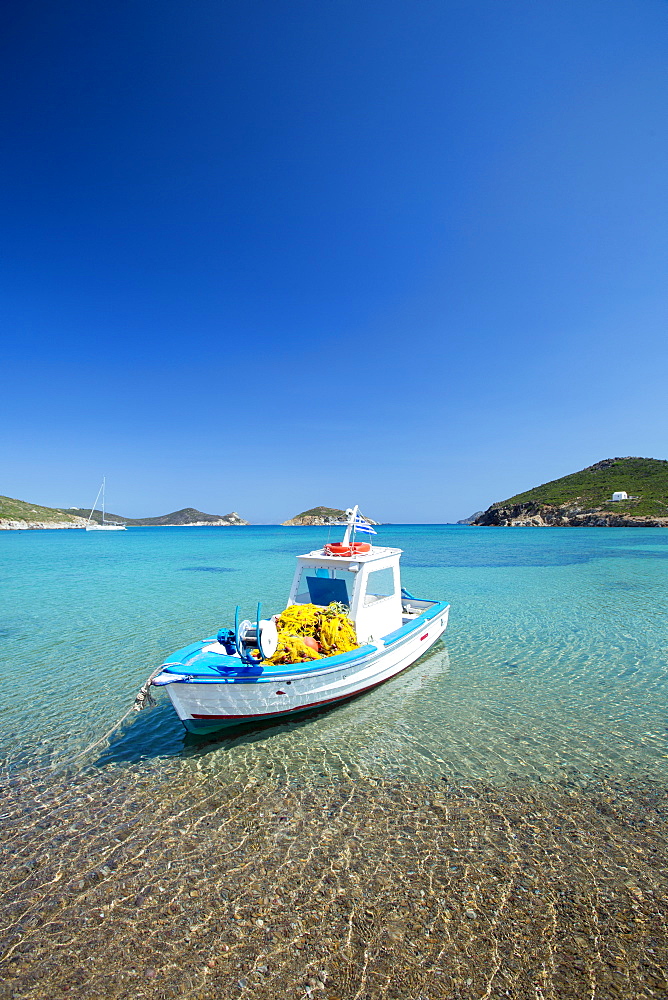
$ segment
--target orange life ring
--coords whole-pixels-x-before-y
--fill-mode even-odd
[[[371,551],[371,545],[367,543],[356,543],[347,546],[340,543],[331,543],[324,546],[324,550],[327,554],[344,557],[350,557],[354,555],[365,553]]]

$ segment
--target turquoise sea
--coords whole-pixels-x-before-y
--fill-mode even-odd
[[[222,738],[196,738],[185,734],[163,691],[156,708],[140,714],[91,759],[99,767],[196,759],[199,766],[234,774],[256,770],[308,782],[358,774],[504,782],[518,778],[551,782],[563,776],[642,778],[664,782],[668,773],[668,533],[660,529],[488,529],[443,525],[386,525],[379,528],[378,543],[402,547],[403,585],[417,596],[450,600],[453,609],[445,639],[401,676],[348,704],[285,723],[228,733]],[[323,543],[328,529],[254,526],[238,528],[137,528],[110,534],[63,530],[0,532],[1,616],[0,756],[6,771],[15,772],[66,760],[100,736],[126,711],[146,676],[173,650],[230,622],[236,602],[249,617],[260,599],[266,612],[283,609],[296,555]]]
[[[416,595],[450,600],[453,609],[444,639],[400,676],[342,706],[283,722],[205,737],[186,736],[165,693],[107,740],[104,735],[129,708],[141,683],[171,651],[230,622],[237,601],[248,616],[261,598],[266,611],[283,609],[297,555],[328,540],[324,530],[276,527],[137,529],[107,534],[65,530],[1,532],[0,1000],[185,1000],[277,1000],[655,1000],[668,996],[668,666],[667,653],[668,531],[648,529],[507,529],[384,525],[377,541],[403,548],[403,584]]]

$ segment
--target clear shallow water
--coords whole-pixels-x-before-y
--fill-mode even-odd
[[[344,706],[277,726],[241,730],[222,739],[187,737],[163,692],[156,708],[137,717],[96,760],[101,767],[143,762],[172,769],[175,763],[200,771],[314,782],[340,776],[476,779],[503,783],[516,777],[548,782],[611,776],[665,781],[668,770],[668,533],[659,529],[474,529],[446,526],[382,526],[378,542],[403,547],[403,583],[415,595],[451,600],[452,612],[445,640],[401,676]],[[326,533],[319,529],[251,528],[134,529],[109,535],[69,531],[0,532],[1,617],[0,622],[0,758],[11,771],[67,758],[100,736],[127,709],[144,678],[172,650],[229,622],[237,601],[250,616],[259,598],[268,612],[283,608],[297,554],[321,544]]]
[[[398,678],[344,706],[277,726],[249,729],[218,740],[187,737],[165,697],[76,767],[39,768],[48,762],[67,763],[127,710],[141,682],[169,651],[228,622],[237,600],[250,615],[259,596],[268,610],[283,608],[296,554],[324,541],[320,528],[136,529],[108,537],[67,531],[0,533],[2,624],[0,778],[0,1000],[180,998],[311,996],[376,1000],[425,998],[664,997],[668,988],[667,903],[666,588],[668,532],[639,529],[509,530],[384,526],[379,540],[405,548],[404,584],[419,595],[450,598],[453,616],[444,641]]]

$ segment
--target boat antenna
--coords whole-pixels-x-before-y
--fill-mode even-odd
[[[348,521],[342,545],[346,546],[350,546],[351,528],[354,541],[355,523],[358,511],[358,504],[352,509],[348,509],[346,512],[348,516]]]

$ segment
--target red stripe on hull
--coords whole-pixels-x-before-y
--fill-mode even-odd
[[[253,719],[261,716],[265,717],[273,715],[285,715],[291,712],[300,711],[352,697],[353,697],[385,682],[395,676],[394,674],[389,677],[368,686],[341,696],[323,700],[305,705],[297,706],[293,708],[280,710],[276,712],[260,712],[249,715],[225,715],[192,713],[191,718],[203,720],[236,720]]]

